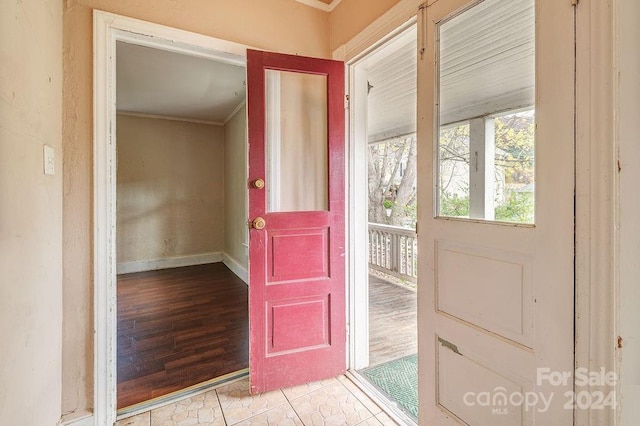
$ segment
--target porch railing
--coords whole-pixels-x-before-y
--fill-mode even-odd
[[[370,268],[383,272],[414,283],[417,281],[417,236],[414,229],[372,223],[368,223],[368,258]]]

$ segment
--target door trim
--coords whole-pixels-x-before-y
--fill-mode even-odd
[[[619,175],[616,169],[617,148],[614,134],[614,20],[612,6],[606,2],[590,1],[579,3],[576,7],[576,112],[576,245],[575,270],[576,279],[575,324],[575,365],[595,372],[602,367],[620,374],[616,350],[618,303],[616,298],[619,290],[618,273],[619,258],[618,247],[618,201]],[[589,410],[576,410],[574,424],[595,425],[614,425],[620,410]]]
[[[94,78],[93,173],[93,248],[94,304],[94,394],[93,425],[112,425],[116,419],[116,359],[117,336],[116,331],[116,215],[116,142],[115,138],[116,96],[116,42],[121,41],[188,55],[244,66],[246,65],[246,50],[249,46],[101,11],[94,9],[93,24],[94,31],[93,42],[94,53],[93,74]]]
[[[368,234],[368,222],[361,219],[367,217],[368,205],[368,191],[367,186],[368,174],[366,161],[368,145],[366,140],[367,98],[367,78],[364,71],[358,69],[358,65],[376,51],[394,40],[417,23],[417,16],[414,9],[412,16],[407,19],[401,18],[402,24],[394,28],[380,40],[373,41],[371,46],[346,63],[346,91],[349,95],[349,106],[346,123],[348,136],[345,145],[347,149],[347,175],[348,183],[347,217],[349,241],[348,260],[349,264],[347,270],[350,284],[347,289],[349,300],[349,368],[355,370],[367,367],[369,357],[368,290],[368,267],[367,256]]]

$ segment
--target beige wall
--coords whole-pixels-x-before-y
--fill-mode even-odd
[[[401,0],[344,0],[330,13],[330,48],[332,52],[355,36]]]
[[[194,123],[190,122],[117,115],[117,148],[118,156],[117,179],[117,263],[163,259],[222,251],[224,236],[224,183],[224,129],[220,126]]]
[[[63,411],[81,410],[92,407],[93,387],[92,236],[92,143],[92,8],[103,10],[271,50],[315,56],[330,56],[328,37],[329,14],[290,0],[218,0],[214,2],[207,0],[194,0],[186,2],[167,0],[144,2],[133,0],[66,0],[64,4],[64,104],[63,115],[64,165],[64,225],[63,248],[64,258]]]
[[[224,126],[225,150],[225,183],[224,187],[225,197],[225,234],[224,249],[225,253],[246,270],[248,267],[248,258],[243,243],[247,243],[247,189],[247,160],[246,107],[242,107]]]
[[[8,425],[55,425],[60,418],[62,327],[62,149],[61,129],[62,109],[62,6],[61,0],[0,1],[0,271],[0,301],[0,334],[3,348],[0,352],[0,393],[1,423]],[[43,144],[55,148],[55,175],[43,175]]]

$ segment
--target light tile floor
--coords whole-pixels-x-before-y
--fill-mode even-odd
[[[116,422],[116,426],[180,426],[203,425],[225,426],[238,425],[290,426],[301,425],[307,426],[326,425],[395,425],[397,424],[345,376],[339,377],[253,396],[249,394],[248,378],[225,386]]]

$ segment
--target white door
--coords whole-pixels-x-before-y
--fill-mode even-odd
[[[466,423],[472,425],[572,425],[571,399],[574,345],[574,9],[569,0],[438,0],[431,3],[421,14],[421,36],[425,49],[418,59],[419,277],[419,360],[420,424],[439,425]]]

